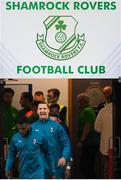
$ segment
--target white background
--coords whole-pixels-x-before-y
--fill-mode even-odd
[[[121,5],[120,0],[116,0],[117,6],[116,10],[82,10],[74,11],[73,9],[68,11],[59,11],[55,10],[51,11],[45,10],[30,10],[32,11],[22,10],[20,11],[16,10],[14,11],[5,9],[5,0],[1,0],[0,3],[1,10],[0,15],[0,64],[0,78],[63,78],[116,78],[121,76],[121,14]],[[59,61],[50,59],[40,52],[36,44],[36,37],[37,33],[41,34],[45,33],[45,28],[43,22],[47,17],[52,15],[70,15],[74,17],[78,22],[77,33],[81,35],[81,34],[85,33],[86,44],[82,51],[75,57],[69,60],[63,61]],[[16,65],[28,65],[32,66],[39,65],[37,66],[49,65],[56,66],[58,65],[63,66],[63,65],[67,66],[71,65],[73,68],[74,74],[70,75],[50,74],[36,74],[31,74],[27,75],[22,73],[19,76],[16,72]],[[85,75],[81,75],[77,73],[77,67],[81,65],[102,65],[106,66],[107,72],[103,75],[91,75],[87,74]],[[70,1],[70,5],[73,1]]]

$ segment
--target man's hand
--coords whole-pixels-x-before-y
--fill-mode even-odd
[[[10,179],[11,175],[11,174],[10,170],[9,172],[5,172],[7,178]]]
[[[66,169],[65,172],[65,179],[69,179],[71,174],[71,170],[70,169]]]
[[[56,179],[56,176],[54,175],[52,175],[51,179]]]
[[[63,157],[59,159],[58,164],[58,168],[59,166],[62,167],[66,165],[66,161],[64,157]]]

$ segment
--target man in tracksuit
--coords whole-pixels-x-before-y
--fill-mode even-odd
[[[45,178],[44,173],[44,166],[43,153],[47,160],[47,161],[49,164],[51,172],[51,175],[54,176],[55,172],[54,164],[50,151],[48,144],[48,143],[43,135],[37,132],[33,131],[33,130],[30,126],[28,119],[25,116],[20,119],[19,118],[18,127],[19,132],[14,135],[11,141],[8,153],[8,157],[7,159],[5,171],[6,171],[6,175],[9,179],[10,178],[12,166],[16,156],[17,154],[19,157],[19,178],[24,179],[41,179]]]
[[[55,166],[55,171],[56,169],[55,175],[57,179],[62,178],[64,178],[65,168],[66,162],[69,160],[70,156],[70,144],[69,139],[65,131],[62,126],[58,123],[53,121],[50,119],[49,118],[49,110],[48,105],[44,102],[40,102],[38,106],[38,108],[39,120],[36,122],[32,124],[32,128],[36,131],[39,132],[43,132],[43,133],[47,140],[48,138],[48,142],[50,146],[52,155],[54,160]],[[45,159],[46,164],[45,169],[45,176],[46,178],[50,178],[50,170],[48,166],[48,164]]]

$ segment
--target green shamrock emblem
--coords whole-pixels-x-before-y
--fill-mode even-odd
[[[63,20],[59,20],[58,22],[59,23],[55,25],[57,32],[58,30],[60,31],[56,33],[55,38],[58,43],[64,43],[66,41],[67,37],[67,35],[62,31],[66,29],[67,25],[63,23],[65,22]]]

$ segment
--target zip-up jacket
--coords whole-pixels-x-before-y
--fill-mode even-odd
[[[19,159],[19,178],[23,179],[27,178],[28,179],[43,179],[44,177],[44,166],[43,153],[47,160],[47,161],[49,164],[52,175],[54,175],[55,171],[54,164],[48,143],[45,137],[44,138],[41,132],[41,134],[37,132],[36,132],[31,129],[31,130],[27,136],[23,136],[19,133],[16,133],[13,137],[10,144],[9,148],[7,161],[5,170],[9,172],[11,169],[16,156],[18,153]]]
[[[70,158],[70,142],[68,137],[67,134],[63,128],[60,124],[49,119],[47,120],[39,120],[36,122],[32,124],[32,129],[33,127],[34,131],[43,132],[44,136],[48,141],[54,161],[56,170],[56,178],[63,178],[64,172],[64,168],[62,167],[57,167],[58,161],[61,157],[64,157],[67,162]],[[46,161],[46,164],[45,169],[48,169],[48,165]]]

